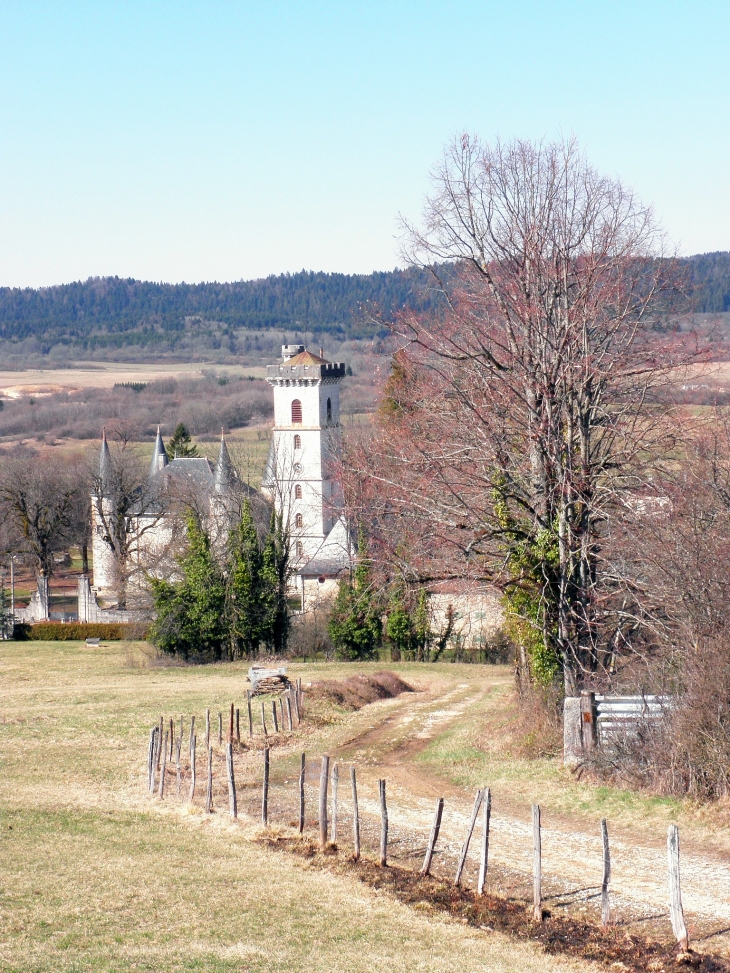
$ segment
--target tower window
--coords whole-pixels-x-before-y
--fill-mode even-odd
[[[328,398],[326,406],[327,416],[327,421],[328,423],[332,421],[332,407],[331,398]]]
[[[297,513],[295,519],[295,525],[298,529],[303,527],[303,517],[301,513]]]
[[[296,399],[292,401],[291,410],[291,418],[292,424],[302,424],[302,404],[300,400]]]
[[[296,484],[295,487],[295,499],[300,500],[302,499],[302,488],[300,484]]]
[[[303,545],[302,541],[297,541],[296,544],[296,553],[298,557],[302,557],[304,552]]]
[[[301,449],[301,438],[299,434],[295,434],[294,439],[294,449],[297,450]]]

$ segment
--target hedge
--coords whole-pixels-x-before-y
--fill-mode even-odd
[[[19,640],[59,641],[71,641],[84,640],[88,638],[97,638],[107,641],[126,640],[130,639],[137,640],[145,638],[147,626],[139,624],[103,623],[80,623],[40,622],[32,625],[22,624],[16,625],[14,631],[14,637]]]

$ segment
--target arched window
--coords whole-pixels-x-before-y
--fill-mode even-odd
[[[303,527],[303,517],[301,513],[297,513],[295,519],[295,525],[298,529]]]
[[[300,484],[296,484],[295,487],[295,499],[300,500],[302,499],[302,488]]]
[[[296,553],[298,557],[302,557],[304,552],[303,548],[303,544],[301,541],[297,541],[296,544]]]
[[[292,401],[291,410],[291,418],[292,424],[302,424],[302,404],[300,400],[296,399]]]
[[[332,399],[328,398],[326,407],[327,415],[327,421],[328,423],[332,421],[332,405],[331,400]]]
[[[294,449],[297,450],[301,449],[301,438],[299,434],[295,434],[294,439]]]

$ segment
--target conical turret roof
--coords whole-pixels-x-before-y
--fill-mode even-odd
[[[161,434],[159,425],[157,429],[156,439],[151,460],[149,475],[151,479],[168,464],[168,460]]]
[[[225,493],[232,487],[235,474],[222,430],[221,436],[221,440],[218,457],[215,469],[214,486],[215,493]]]

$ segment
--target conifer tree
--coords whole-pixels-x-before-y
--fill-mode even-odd
[[[290,543],[288,533],[284,528],[283,516],[272,511],[269,531],[264,545],[262,569],[262,578],[264,590],[264,602],[266,609],[264,639],[275,654],[283,653],[287,647],[290,623],[287,601],[287,586],[289,578],[289,565]]]
[[[187,658],[219,659],[223,656],[226,632],[224,620],[225,588],[221,573],[212,552],[209,536],[191,515],[187,522],[188,550],[178,561],[182,576],[180,581],[173,582],[152,577],[150,581],[156,612],[156,618],[150,637],[152,642],[164,651]]]
[[[393,644],[398,657],[410,658],[413,636],[412,620],[406,602],[405,594],[402,584],[397,584],[390,595],[386,628],[386,633],[389,639]]]
[[[370,572],[370,564],[364,532],[361,525],[358,536],[358,562],[353,578],[341,583],[332,611],[328,628],[330,637],[337,650],[338,657],[347,660],[358,660],[372,658],[381,637],[381,624],[374,600]]]
[[[231,533],[229,540],[226,600],[226,610],[231,658],[252,657],[257,652],[260,643],[265,634],[265,621],[267,612],[266,595],[262,581],[263,560],[249,502],[247,498],[243,505],[240,523]]]
[[[197,448],[193,443],[189,432],[186,426],[182,422],[178,422],[172,437],[166,448],[166,452],[169,460],[176,458],[185,458],[198,457],[199,455]]]

